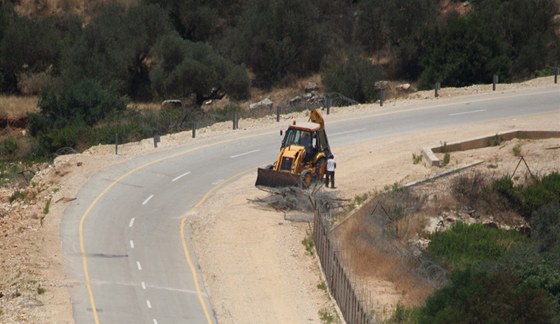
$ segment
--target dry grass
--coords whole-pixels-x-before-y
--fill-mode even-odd
[[[38,96],[0,96],[0,118],[14,119],[23,117],[29,113],[39,112],[38,103]],[[135,108],[141,110],[158,110],[162,107],[160,103],[130,103],[128,108]]]
[[[351,264],[350,268],[355,275],[360,278],[358,285],[364,284],[368,286],[367,290],[374,291],[379,288],[374,288],[370,282],[375,282],[379,279],[384,280],[392,286],[394,291],[393,296],[399,300],[392,301],[385,301],[395,306],[397,302],[410,307],[422,305],[435,288],[427,281],[422,279],[411,270],[412,265],[407,264],[405,259],[392,251],[391,244],[384,235],[382,230],[373,226],[364,226],[364,220],[357,217],[349,220],[340,231],[340,238],[344,243],[343,249],[347,259]],[[423,220],[419,219],[411,222],[408,226],[419,227]]]
[[[38,97],[30,97],[8,96],[0,96],[0,118],[16,119],[23,117],[29,113],[35,112],[39,112],[38,105]]]
[[[73,13],[83,16],[86,22],[90,20],[91,16],[96,14],[102,8],[110,4],[116,3],[124,6],[129,7],[138,3],[138,0],[22,0],[15,6],[16,10],[19,14],[28,16],[41,15],[51,15],[65,13]]]
[[[395,233],[399,239],[403,242],[408,242],[418,235],[418,233],[422,233],[427,224],[427,217],[423,215],[419,214],[415,214],[409,217],[404,217],[396,221],[394,225]]]

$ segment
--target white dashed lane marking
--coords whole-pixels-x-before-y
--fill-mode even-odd
[[[134,247],[134,243],[133,240],[130,240],[129,242],[130,244],[130,246],[133,250],[135,246]]]
[[[142,267],[139,261],[136,261],[136,263],[138,270],[142,270]]]
[[[368,129],[366,128],[360,128],[358,129],[350,130],[348,131],[338,132],[330,134],[329,135],[330,137],[335,136],[347,134],[359,132],[366,130]]]
[[[153,194],[151,195],[147,198],[146,198],[142,204],[142,205],[146,205],[154,196]]]
[[[236,155],[232,155],[231,158],[235,158],[239,157],[253,153],[261,151],[258,149],[256,150],[254,150],[242,153]]]
[[[475,113],[481,112],[485,112],[487,110],[481,109],[483,110],[475,110],[462,112],[450,114],[447,116],[456,116]]]
[[[130,223],[129,221],[129,226],[130,228],[134,226],[133,225],[135,220],[135,218],[131,218]]]
[[[187,172],[186,172],[178,176],[171,180],[173,182],[174,182],[180,179],[185,176],[189,175],[191,172],[189,171]]]

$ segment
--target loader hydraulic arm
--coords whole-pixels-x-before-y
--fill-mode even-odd
[[[324,120],[321,115],[317,109],[318,108],[314,108],[311,112],[310,114],[310,118],[311,122],[313,122],[319,124],[321,129],[324,129]]]

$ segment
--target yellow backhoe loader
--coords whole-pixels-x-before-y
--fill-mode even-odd
[[[321,180],[325,173],[327,156],[331,153],[324,125],[324,121],[321,115],[317,109],[313,109],[310,114],[310,122],[302,123],[298,124],[294,121],[286,131],[281,145],[280,152],[276,161],[265,168],[259,168],[255,186],[275,187],[298,186],[304,188],[309,187],[313,180]]]

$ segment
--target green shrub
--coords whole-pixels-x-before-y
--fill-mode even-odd
[[[60,148],[69,147],[79,150],[87,149],[91,143],[91,137],[93,134],[91,127],[80,125],[70,125],[65,127],[57,129],[52,129],[46,132],[40,134],[38,138],[41,145],[44,148],[48,151],[54,153]]]
[[[461,222],[456,222],[449,230],[435,233],[430,236],[431,241],[427,250],[428,255],[452,269],[462,269],[488,259],[493,260],[497,259],[505,255],[510,248],[516,244],[524,242],[527,240],[525,236],[515,231],[506,231],[493,228],[478,224],[467,225]]]
[[[159,97],[172,97],[187,98],[194,96],[195,103],[200,107],[205,100],[221,98],[227,93],[236,99],[245,99],[249,94],[250,81],[247,72],[243,67],[238,66],[218,53],[207,44],[193,42],[170,35],[162,38],[155,51],[158,64],[151,70],[150,75],[152,82],[152,88]]]
[[[356,195],[354,198],[354,203],[355,205],[359,205],[366,201],[368,197],[368,193],[365,193],[361,195]]]
[[[37,293],[40,295],[44,294],[46,292],[46,288],[40,286],[38,287],[37,288]]]
[[[41,113],[31,113],[27,115],[28,120],[27,125],[27,127],[31,136],[37,136],[40,132],[48,130],[51,126],[50,122],[46,115]]]
[[[519,196],[518,191],[514,188],[512,179],[507,176],[503,176],[490,184],[490,186],[484,188],[483,190],[487,195],[485,198],[490,204],[496,208],[506,208],[510,210],[519,210],[521,206],[521,200]]]
[[[336,319],[336,316],[327,309],[326,308],[322,308],[324,309],[319,310],[319,317],[321,321],[321,323],[328,324],[334,323]]]
[[[506,176],[499,178],[483,189],[485,194],[484,198],[491,206],[505,210],[511,210],[519,213],[527,219],[530,219],[532,214],[541,207],[550,203],[556,202],[560,202],[560,175],[557,171],[541,178],[537,177],[532,177],[530,183],[525,186],[514,186],[513,182],[510,177]]]
[[[314,242],[312,237],[310,233],[308,232],[306,236],[301,242],[304,246],[307,254],[311,255],[312,257],[314,254]]]
[[[540,251],[554,251],[552,250],[560,251],[560,203],[554,202],[543,206],[533,213],[531,217],[532,237],[539,245]]]
[[[327,291],[327,285],[325,281],[321,281],[317,286],[317,288],[323,291]]]
[[[19,150],[19,146],[17,140],[13,137],[8,137],[6,138],[0,142],[0,157],[3,159],[7,157],[8,159],[12,158],[16,156]]]
[[[500,145],[503,141],[503,138],[497,134],[495,134],[495,136],[489,139],[489,146],[496,146]]]
[[[450,152],[449,147],[448,149],[448,145],[446,141],[442,142],[440,142],[440,147],[441,153],[446,153]]]
[[[403,304],[398,303],[393,314],[390,319],[385,323],[390,324],[395,324],[414,323],[418,323],[419,319],[419,314],[420,308],[415,308],[409,309],[402,305]]]
[[[267,88],[289,76],[304,76],[318,72],[323,58],[334,42],[333,32],[336,28],[331,28],[323,21],[324,15],[317,8],[316,1],[306,0],[281,0],[272,2],[267,0],[249,0],[244,2],[239,14],[234,18],[237,27],[228,31],[221,47],[235,61],[244,62],[254,74],[254,82],[258,87]]]
[[[383,77],[384,73],[381,67],[373,65],[369,60],[354,54],[346,60],[330,67],[326,68],[322,75],[322,81],[328,92],[338,92],[361,103],[373,101],[378,98],[379,94],[375,87],[375,83]]]
[[[103,85],[97,81],[89,79],[84,79],[76,84],[66,87],[59,93],[48,90],[43,93],[39,100],[40,113],[48,120],[50,128],[62,128],[72,125],[86,125],[91,126],[112,114],[126,109],[126,99],[119,96],[116,91]]]
[[[450,153],[446,152],[443,157],[442,166],[445,166],[449,164],[450,162]]]
[[[21,16],[16,14],[9,19],[7,25],[0,29],[0,74],[5,75],[3,85],[0,81],[0,90],[16,93],[21,93],[22,87],[22,76],[31,73],[38,73],[48,71],[58,67],[62,51],[62,44],[60,35],[53,17],[33,17]],[[6,4],[2,3],[2,7]]]
[[[26,201],[28,198],[28,193],[24,191],[16,190],[8,199],[10,203],[14,202],[15,201]]]
[[[422,161],[423,157],[422,153],[418,154],[412,153],[412,160],[414,165],[416,165],[420,163]]]
[[[43,209],[43,214],[46,215],[49,213],[50,209],[51,201],[52,201],[52,197],[48,199]]]
[[[450,283],[430,296],[426,304],[420,311],[419,323],[551,323],[554,316],[554,299],[544,290],[528,283],[523,283],[521,277],[508,271],[495,272],[489,273],[468,269],[454,272],[451,277]]]
[[[560,202],[560,173],[554,172],[541,178],[535,178],[533,183],[525,188],[518,188],[521,204],[519,212],[528,219],[534,211],[547,204],[554,202]]]
[[[0,161],[0,186],[10,183],[11,184],[19,183],[26,184],[32,176],[33,174],[29,169],[29,165],[27,162],[21,163],[21,161],[15,162],[6,162]]]
[[[68,85],[75,84],[84,79],[92,79],[106,85],[110,83],[117,94],[129,96],[135,100],[152,100],[152,94],[149,75],[150,67],[154,61],[152,52],[160,38],[173,32],[170,19],[167,12],[157,4],[138,4],[125,8],[122,1],[113,1],[103,5],[90,21],[81,28],[79,36],[67,45],[61,73],[63,82]]]
[[[514,155],[514,156],[518,157],[521,156],[521,146],[518,144],[517,144],[513,146],[512,151]]]

